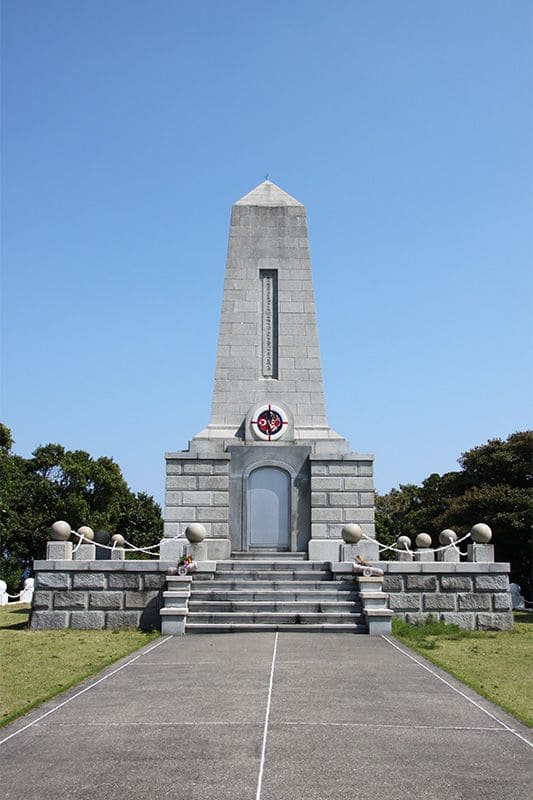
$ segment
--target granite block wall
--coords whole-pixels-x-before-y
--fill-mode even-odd
[[[61,561],[35,561],[34,565],[35,573],[35,585],[30,622],[30,627],[35,630],[68,628],[91,629],[139,628],[148,631],[160,628],[160,609],[162,605],[162,595],[166,582],[166,572],[171,564],[167,562],[153,561],[124,562],[108,561],[83,562]]]
[[[338,539],[341,535],[342,527],[348,523],[356,523],[360,525],[364,533],[375,538],[374,505],[373,462],[368,457],[360,458],[352,454],[337,458],[311,456],[311,507],[312,537],[322,539],[334,538]]]
[[[204,459],[197,457],[167,457],[166,487],[164,521],[164,535],[169,538],[184,534],[187,525],[193,522],[201,522],[206,528],[207,538],[228,538],[229,488],[229,458],[222,459],[210,458]]]

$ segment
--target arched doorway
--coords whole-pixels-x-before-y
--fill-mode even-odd
[[[267,466],[255,469],[251,472],[247,481],[247,494],[248,544],[250,549],[290,550],[291,540],[291,505],[290,501],[291,491],[291,481],[289,473],[277,467]]]

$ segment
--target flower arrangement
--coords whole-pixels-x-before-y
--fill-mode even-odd
[[[179,559],[178,566],[178,575],[185,575],[196,570],[197,568],[197,564],[191,555],[184,555]]]

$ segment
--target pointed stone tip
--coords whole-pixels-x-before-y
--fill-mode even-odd
[[[304,206],[302,204],[268,179],[261,183],[233,205],[240,206],[265,206],[269,207],[290,206]]]

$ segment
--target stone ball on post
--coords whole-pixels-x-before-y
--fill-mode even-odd
[[[189,542],[193,544],[201,543],[204,539],[206,535],[206,530],[205,526],[200,523],[192,523],[187,526],[185,531],[185,535]]]
[[[343,539],[346,544],[358,544],[362,537],[363,533],[362,528],[357,524],[346,524],[342,529],[341,535]]]
[[[83,537],[83,542],[87,543],[94,540],[95,535],[93,529],[88,526],[82,526],[77,529],[76,533],[81,537]]]
[[[94,535],[94,543],[101,545],[109,545],[111,538],[111,534],[107,530],[103,529],[99,529]]]
[[[397,538],[397,542],[396,543],[398,548],[402,550],[409,550],[411,546],[411,540],[408,536],[402,535]]]
[[[421,533],[416,536],[415,542],[418,549],[422,549],[426,548],[430,548],[432,544],[432,540],[430,535],[426,533]]]
[[[67,522],[61,520],[53,523],[50,529],[50,534],[51,538],[55,541],[67,541],[71,535],[72,531],[70,524]]]
[[[125,540],[123,536],[119,534],[115,534],[111,537],[111,541],[114,546],[119,547],[124,547],[125,543]]]
[[[492,530],[487,524],[483,523],[478,523],[473,526],[470,532],[472,540],[477,544],[488,544],[492,537]]]
[[[458,537],[456,533],[451,529],[445,529],[440,532],[439,537],[439,541],[442,546],[449,545],[456,541]]]

